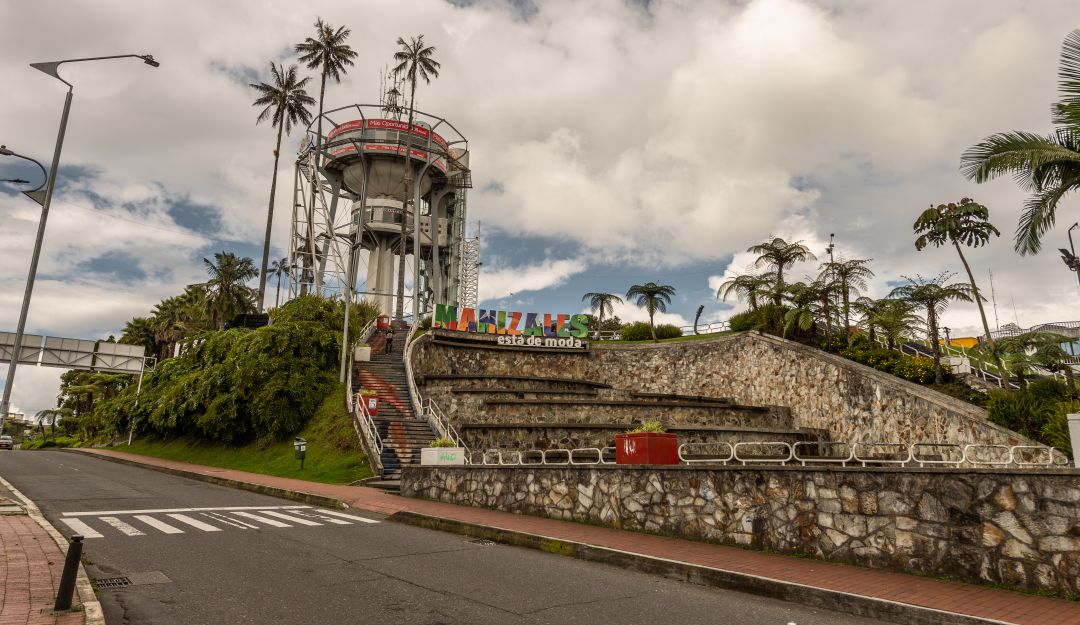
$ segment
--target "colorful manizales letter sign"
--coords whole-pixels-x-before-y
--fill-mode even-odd
[[[584,339],[588,336],[588,316],[584,314],[544,314],[509,311],[465,308],[437,304],[432,327],[463,332],[498,335],[497,343],[501,345],[582,349],[588,345]]]

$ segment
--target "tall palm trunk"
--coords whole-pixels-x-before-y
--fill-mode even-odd
[[[321,151],[323,111],[326,80],[325,67],[321,74],[319,102],[319,113],[317,121],[317,133],[315,145],[315,157],[311,172],[311,188],[309,209],[306,214],[307,227],[309,235],[307,239],[308,254],[306,255],[305,262],[308,266],[302,274],[306,280],[302,280],[302,288],[306,290],[307,279],[315,286],[314,272],[318,271],[316,261],[316,251],[314,247],[314,237],[310,235],[314,228],[314,208],[317,194],[318,176],[318,171],[321,161]]]
[[[658,342],[655,330],[654,319],[654,314],[655,310],[650,306],[649,313],[650,325],[650,329],[651,335],[653,342]]]
[[[277,141],[274,156],[274,164],[271,191],[268,209],[268,213],[261,267],[258,297],[258,312],[263,312],[263,302],[265,290],[267,269],[268,269],[270,245],[276,188],[280,151],[284,121],[278,125]]]
[[[403,204],[397,283],[397,296],[395,316],[399,323],[404,319],[404,307],[405,255],[407,240],[408,207],[412,199],[411,189],[413,185],[411,155],[412,133],[411,131],[414,119],[414,106],[416,81],[415,74],[410,77],[409,113],[405,135],[406,139],[405,152],[405,169],[403,181]],[[413,255],[418,263],[419,250],[415,249]],[[414,298],[419,295],[415,292],[418,285],[414,285]]]
[[[275,308],[280,307],[280,290],[281,276],[280,272],[277,276],[277,283],[275,297]]]
[[[997,351],[995,343],[991,335],[983,305],[981,296],[969,264],[963,254],[958,242],[954,240],[953,244],[959,255],[968,277],[974,293],[974,298],[979,310],[981,320],[984,330],[989,350],[1001,375],[1004,380],[1004,387],[1007,392],[1010,387],[1008,380],[1008,372],[1005,367],[1004,363]]]
[[[938,336],[938,330],[936,312],[933,306],[928,306],[928,313],[927,322],[930,333],[931,349],[933,357],[935,370],[935,383],[939,385],[943,383],[943,375],[941,363],[941,353]]]

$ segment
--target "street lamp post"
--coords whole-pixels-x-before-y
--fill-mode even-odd
[[[81,62],[127,58],[138,58],[151,67],[157,67],[161,65],[150,55],[125,54],[107,56],[70,59],[52,62],[32,63],[30,66],[59,80],[68,86],[50,171],[47,175],[44,196],[41,200],[31,194],[30,197],[41,204],[42,208],[33,252],[20,312],[12,354],[9,363],[3,395],[0,401],[0,432],[9,409],[11,392],[17,364],[20,355],[28,310],[33,288],[49,210],[53,193],[73,95],[73,85],[62,78],[58,73],[59,66],[65,63]]]

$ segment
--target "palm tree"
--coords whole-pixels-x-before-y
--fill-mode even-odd
[[[320,162],[323,137],[322,130],[325,90],[328,77],[340,84],[341,78],[354,63],[357,53],[345,42],[352,30],[343,26],[335,29],[318,17],[313,26],[317,32],[315,37],[308,37],[302,42],[295,45],[295,51],[299,56],[298,60],[309,69],[318,71],[320,75],[320,88],[319,92],[317,126],[315,140],[315,163],[311,170],[312,181],[310,202],[314,206],[317,187],[315,180]],[[313,215],[309,212],[307,225],[309,233],[315,226],[311,221]],[[311,254],[310,258],[314,258],[314,250],[308,250]]]
[[[144,317],[134,317],[125,324],[119,342],[134,345],[140,345],[147,349],[151,354],[156,353],[156,343],[151,319]]]
[[[1035,331],[1013,336],[1002,339],[1000,343],[1000,351],[1008,355],[1010,367],[1020,380],[1023,386],[1027,385],[1025,371],[1033,366],[1038,366],[1051,371],[1062,371],[1065,375],[1069,389],[1075,393],[1076,387],[1072,368],[1064,362],[1072,356],[1061,347],[1062,343],[1068,343],[1071,339],[1055,333]]]
[[[987,244],[992,236],[1000,236],[999,230],[988,221],[988,209],[969,198],[962,198],[959,203],[940,204],[929,208],[922,213],[914,224],[914,231],[919,235],[915,242],[916,249],[920,251],[931,244],[937,247],[951,243],[958,253],[969,279],[973,296],[978,308],[983,326],[989,354],[994,354],[995,361],[1002,376],[1007,375],[1002,358],[997,352],[989,327],[983,304],[983,300],[969,264],[962,251],[960,244],[971,247],[977,247]]]
[[[880,330],[889,349],[893,349],[900,340],[915,333],[922,323],[918,316],[914,314],[912,305],[907,301],[900,299],[884,298],[875,300],[867,297],[861,297],[851,304],[856,312],[863,316],[863,324],[867,329],[871,342],[876,341],[876,332]]]
[[[867,280],[874,276],[874,272],[866,265],[873,259],[841,259],[824,263],[821,267],[821,279],[826,279],[836,284],[836,289],[841,296],[842,310],[845,332],[850,326],[851,295],[857,295],[862,290],[867,288]]]
[[[935,368],[935,384],[943,384],[943,373],[941,365],[941,352],[939,334],[939,322],[940,316],[952,301],[957,300],[970,302],[972,298],[971,285],[960,283],[946,284],[953,274],[943,273],[929,280],[917,275],[915,279],[903,276],[909,283],[894,288],[889,296],[902,298],[921,308],[926,309],[926,326],[933,356]]]
[[[649,315],[650,329],[653,341],[657,341],[654,322],[654,316],[656,312],[666,312],[666,307],[671,304],[671,299],[675,294],[675,288],[668,285],[659,285],[653,282],[649,282],[644,284],[631,286],[626,293],[627,300],[636,298],[634,303],[639,307],[645,307]]]
[[[594,314],[598,314],[597,326],[603,323],[605,314],[610,316],[613,315],[613,306],[616,302],[622,304],[624,300],[615,294],[589,292],[582,297],[582,301],[589,301],[590,309]]]
[[[823,312],[827,321],[829,317],[827,305],[830,290],[823,288],[822,284],[816,282],[810,284],[799,282],[785,286],[791,305],[784,315],[783,336],[786,338],[790,332],[796,328],[804,332],[812,329],[819,311],[818,306],[823,300],[827,303]]]
[[[409,207],[413,201],[412,186],[413,169],[411,160],[412,130],[415,113],[415,95],[418,76],[430,85],[431,78],[439,76],[440,63],[434,60],[435,47],[424,45],[422,34],[406,42],[401,36],[396,40],[400,48],[394,55],[394,60],[398,63],[393,70],[394,76],[404,75],[410,85],[407,128],[405,132],[405,148],[404,152],[405,168],[403,183],[402,217],[397,290],[396,317],[400,323],[404,315],[404,281],[408,215],[412,212]],[[419,259],[419,250],[414,251]]]
[[[257,124],[270,119],[273,127],[277,127],[277,138],[274,153],[274,165],[263,251],[257,302],[258,311],[262,311],[269,257],[270,243],[282,133],[290,134],[293,126],[300,123],[307,124],[311,122],[311,115],[308,109],[314,102],[304,89],[311,78],[298,79],[297,66],[291,64],[286,71],[282,66],[271,63],[272,84],[268,83],[249,84],[259,95],[252,105],[264,107],[257,118]]]
[[[228,321],[239,314],[249,312],[254,308],[254,291],[243,283],[259,275],[250,258],[239,258],[231,252],[219,252],[214,254],[214,262],[204,258],[203,261],[210,278],[206,284],[207,306],[215,327],[220,329]]]
[[[773,286],[773,276],[770,272],[761,274],[740,274],[728,279],[720,285],[717,291],[717,299],[725,300],[734,293],[739,299],[745,299],[751,311],[759,309],[761,299],[765,297],[771,290]]]
[[[759,267],[764,266],[773,268],[776,274],[775,287],[773,298],[776,306],[781,306],[783,295],[782,291],[784,283],[783,277],[784,271],[792,266],[796,262],[817,259],[801,241],[791,242],[790,243],[779,237],[775,237],[768,241],[751,247],[747,251],[758,255],[753,266]]]
[[[1058,201],[1069,192],[1080,189],[1080,30],[1073,30],[1064,40],[1058,74],[1061,100],[1052,106],[1052,122],[1058,126],[1047,136],[1021,131],[1002,132],[989,137],[965,151],[961,159],[961,170],[966,177],[979,183],[1010,173],[1021,186],[1033,193],[1025,203],[1015,235],[1015,250],[1023,255],[1039,253],[1041,246],[1041,237],[1054,225]]]
[[[270,274],[275,276],[277,280],[275,296],[275,307],[280,307],[280,286],[282,275],[289,275],[290,269],[287,258],[280,258],[282,259],[273,261],[270,268]]]

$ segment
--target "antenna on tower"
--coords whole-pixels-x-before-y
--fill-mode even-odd
[[[466,239],[463,243],[460,290],[460,299],[461,306],[475,308],[478,304],[478,285],[479,269],[482,265],[480,258],[480,223],[478,220],[475,236],[470,239]]]
[[[992,272],[991,270],[988,270],[990,280],[992,299],[993,306],[994,310],[995,324],[995,329],[1000,331],[1000,327],[996,302],[996,292],[994,288]]]

